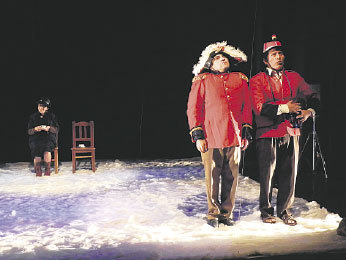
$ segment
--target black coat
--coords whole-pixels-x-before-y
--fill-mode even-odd
[[[57,143],[56,141],[57,139],[57,135],[59,130],[59,126],[56,117],[52,112],[48,111],[42,116],[38,111],[30,115],[28,123],[29,144],[33,142],[38,143],[43,143],[52,142],[56,147]],[[49,131],[48,132],[44,131],[36,132],[35,133],[33,129],[37,126],[41,126],[39,125],[44,125],[49,126],[51,127]]]

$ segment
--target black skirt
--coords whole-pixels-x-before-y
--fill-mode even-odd
[[[43,138],[41,139],[40,139],[30,142],[29,145],[31,152],[32,158],[37,157],[43,157],[45,151],[46,152],[52,152],[54,149],[56,145],[55,146],[55,142],[53,142],[51,138]]]

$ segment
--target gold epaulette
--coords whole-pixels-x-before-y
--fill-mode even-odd
[[[239,73],[240,78],[246,80],[248,83],[248,79],[246,75],[240,72]]]
[[[205,78],[206,78],[206,74],[201,74],[203,75],[198,75],[193,78],[192,81],[193,82],[198,81],[196,80],[201,80]]]

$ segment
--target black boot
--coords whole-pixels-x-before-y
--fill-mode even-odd
[[[223,217],[219,219],[219,223],[221,223],[227,226],[233,226],[234,224],[233,220],[230,218]]]
[[[50,171],[51,163],[49,162],[50,163],[45,162],[45,166],[46,166],[45,170],[45,174],[43,175],[47,176],[50,176]]]
[[[42,162],[34,162],[34,166],[35,172],[37,177],[41,177],[42,176],[41,163]]]
[[[216,219],[207,219],[207,224],[215,228],[219,226],[218,220]]]

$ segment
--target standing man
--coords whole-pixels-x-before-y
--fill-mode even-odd
[[[258,160],[260,187],[259,208],[261,213],[261,217],[264,223],[275,223],[274,210],[271,204],[273,178],[275,171],[278,176],[278,186],[277,203],[276,207],[277,215],[285,224],[293,226],[297,224],[297,222],[288,211],[294,200],[298,161],[299,157],[299,145],[300,125],[310,117],[314,117],[319,104],[317,94],[312,91],[310,87],[300,75],[296,72],[284,69],[284,64],[285,56],[283,52],[281,43],[277,40],[274,34],[271,41],[264,43],[263,52],[263,61],[266,67],[265,71],[259,73],[250,79],[250,86],[256,125],[256,148]]]
[[[45,167],[45,171],[44,175],[49,176],[50,174],[51,157],[51,153],[57,145],[56,140],[56,135],[58,134],[59,126],[56,117],[53,113],[49,111],[51,104],[50,100],[47,98],[42,98],[37,101],[37,111],[29,116],[28,127],[29,145],[34,162],[34,167],[36,174],[36,176],[40,177],[42,176],[41,163],[41,158],[44,157]]]
[[[250,102],[247,77],[239,72],[232,72],[232,67],[238,63],[247,61],[246,55],[240,50],[228,45],[225,41],[211,44],[203,51],[198,63],[194,67],[193,72],[195,76],[192,81],[187,107],[187,114],[191,137],[202,157],[205,173],[208,206],[207,223],[215,228],[221,223],[228,226],[233,224],[231,215],[235,205],[235,196],[238,182],[239,164],[242,150],[246,149],[251,138],[250,132],[252,121],[251,102]],[[221,190],[219,195],[219,187],[221,183]]]

